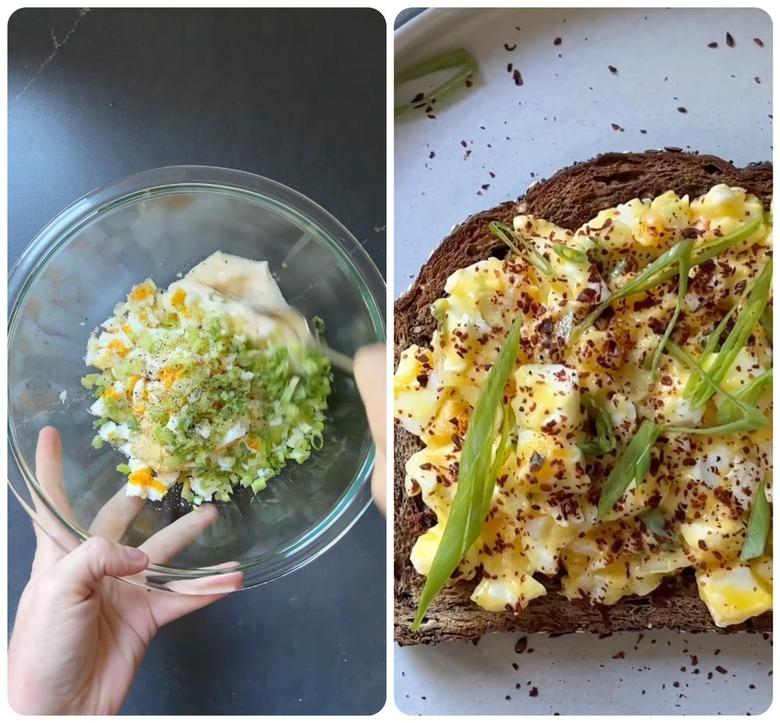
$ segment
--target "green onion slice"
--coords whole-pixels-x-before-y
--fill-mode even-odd
[[[671,268],[675,265],[679,266],[679,259],[685,252],[686,239],[676,244],[659,257],[632,280],[602,301],[574,330],[576,335],[587,328],[610,306],[615,302],[638,293],[644,292],[672,278],[679,273],[679,269]],[[718,255],[730,247],[748,238],[762,224],[762,218],[758,216],[731,233],[724,236],[716,243],[703,246],[691,252],[688,268],[698,265]]]
[[[746,298],[744,307],[738,316],[731,331],[723,343],[712,364],[708,365],[706,369],[715,384],[715,387],[702,379],[701,374],[694,374],[686,385],[684,396],[691,401],[692,407],[700,407],[713,395],[716,386],[721,383],[734,363],[741,349],[746,345],[755,325],[759,320],[765,309],[771,293],[772,261],[770,260],[752,284]]]
[[[417,96],[413,101],[395,107],[394,112],[397,117],[422,104],[429,104],[435,100],[440,100],[462,85],[467,79],[475,74],[477,70],[477,65],[473,56],[467,51],[461,48],[424,60],[418,63],[396,75],[395,80],[395,88],[411,80],[419,78],[447,69],[456,68],[457,72],[450,78],[442,83],[426,94]]]
[[[669,322],[662,338],[653,355],[651,366],[652,377],[656,377],[658,368],[663,352],[680,315],[687,291],[688,279],[688,274],[690,267],[690,256],[692,244],[691,240],[686,240],[680,243],[681,250],[678,260],[678,270],[679,274],[677,299],[674,311]]]
[[[565,260],[578,264],[587,264],[589,261],[586,253],[578,249],[561,244],[554,244],[552,248],[557,255]]]
[[[593,395],[584,395],[582,401],[590,417],[594,420],[596,428],[596,440],[591,442],[578,442],[577,445],[583,453],[590,455],[603,455],[615,449],[616,443],[610,415],[606,408]]]
[[[721,393],[742,415],[717,426],[704,428],[693,428],[673,426],[667,426],[664,431],[677,434],[694,434],[715,436],[754,431],[762,428],[768,424],[766,416],[758,409],[737,396],[731,394],[718,385],[709,372],[704,370],[689,354],[670,340],[667,346],[674,357],[700,375],[712,393]]]
[[[771,522],[771,513],[770,506],[765,493],[765,484],[763,481],[756,491],[753,499],[744,543],[739,557],[744,561],[748,561],[763,555],[769,533]]]
[[[526,239],[512,227],[506,224],[497,221],[493,221],[488,224],[488,228],[491,233],[507,245],[514,253],[533,265],[539,272],[548,277],[554,276],[554,270],[550,262],[535,246],[532,242]],[[525,250],[524,253],[513,241],[517,241]]]
[[[494,459],[492,440],[504,389],[516,362],[522,320],[516,319],[496,360],[487,376],[476,403],[465,438],[460,459],[457,489],[446,525],[419,600],[412,630],[418,629],[431,603],[480,534],[489,510],[497,474],[509,445],[509,433],[512,421],[506,408],[502,422],[499,445]]]
[[[643,482],[649,470],[653,446],[663,430],[661,426],[645,418],[640,425],[636,433],[617,460],[615,465],[603,486],[598,504],[597,520],[602,520],[624,494],[633,481],[638,485]]]

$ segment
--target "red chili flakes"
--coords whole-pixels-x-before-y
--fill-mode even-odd
[[[512,75],[515,85],[522,86],[524,81],[522,75],[519,70],[515,68],[513,71]]]
[[[535,686],[529,690],[529,697],[533,698],[538,697],[539,693],[538,688]]]
[[[424,98],[424,93],[420,92],[413,98],[411,102],[414,103],[412,104],[421,102]]]
[[[687,114],[687,108],[683,107],[684,106],[679,106],[678,108],[677,106],[677,111],[683,114]]]
[[[753,42],[759,47],[764,47],[764,43],[760,38],[756,37],[757,38],[753,38]]]
[[[647,130],[645,129],[640,129],[640,133],[643,134],[647,134]]]
[[[520,654],[524,653],[528,644],[528,640],[525,636],[518,639],[514,647],[515,653]]]
[[[726,43],[728,47],[734,47],[735,45],[735,41],[733,37],[730,33],[726,32]]]
[[[434,151],[430,151],[429,155],[429,159],[431,159],[435,158],[435,154],[436,155]]]
[[[722,666],[719,665],[715,667],[715,670],[721,674],[727,674],[727,669]]]
[[[608,68],[611,74],[616,74],[618,73],[618,69],[614,66],[612,65],[608,65]]]
[[[754,80],[757,84],[761,84],[761,79],[759,76],[755,76],[754,79]]]
[[[557,46],[561,45],[562,41],[562,38],[560,37],[556,37],[553,42],[553,45]]]
[[[625,654],[623,651],[619,651],[612,656],[612,658],[617,660],[619,659],[623,659],[625,658]]]
[[[470,78],[468,78],[465,80],[465,84],[467,88],[469,88],[473,87],[474,83],[472,79]]]
[[[513,69],[513,65],[511,62],[507,64],[507,72],[510,73],[511,73]]]
[[[713,49],[717,48],[718,47],[718,43],[715,41],[711,41],[713,42],[708,43],[707,47]]]
[[[611,126],[614,131],[624,132],[625,130],[623,127],[618,124],[613,122],[612,124],[611,122]]]
[[[516,49],[517,45],[518,44],[512,44],[511,46],[505,42],[504,47],[508,52],[514,51]]]

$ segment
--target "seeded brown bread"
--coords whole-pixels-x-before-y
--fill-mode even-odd
[[[412,344],[429,345],[434,325],[428,306],[442,295],[447,277],[454,271],[493,255],[502,256],[505,247],[485,230],[490,220],[509,222],[519,212],[531,213],[573,230],[592,218],[601,210],[636,198],[654,197],[672,188],[679,194],[701,195],[718,182],[741,187],[761,198],[768,208],[772,193],[772,164],[758,163],[741,168],[714,156],[691,154],[669,149],[642,153],[608,153],[564,169],[531,187],[522,198],[469,217],[445,238],[421,270],[411,289],[395,302],[395,363],[403,349]],[[456,583],[440,593],[430,608],[419,633],[411,633],[410,627],[424,578],[417,574],[408,558],[417,537],[436,521],[418,497],[408,497],[404,490],[404,463],[422,446],[417,439],[396,425],[394,435],[394,543],[395,639],[402,645],[439,642],[451,639],[470,640],[492,631],[513,631],[563,633],[582,632],[599,633],[656,628],[670,628],[688,632],[722,631],[715,627],[704,604],[699,599],[691,575],[670,580],[650,596],[624,600],[610,608],[571,602],[556,593],[557,581],[545,582],[552,594],[534,600],[522,614],[485,612],[468,599],[475,583]],[[767,613],[726,631],[750,630],[765,631],[771,630],[771,614]]]

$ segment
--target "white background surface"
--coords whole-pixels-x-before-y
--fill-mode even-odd
[[[716,154],[740,164],[772,158],[771,21],[761,10],[551,10],[521,9],[480,11],[429,10],[396,31],[396,69],[403,69],[418,60],[461,46],[476,56],[480,70],[473,87],[436,106],[432,120],[419,109],[402,116],[395,125],[395,295],[402,293],[449,229],[470,215],[522,194],[530,183],[576,161],[604,152],[674,146]],[[397,705],[406,713],[581,713],[761,713],[771,703],[771,643],[759,635],[687,635],[647,630],[640,641],[637,634],[619,634],[603,639],[588,635],[558,637],[528,636],[526,653],[514,653],[518,634],[485,636],[477,645],[458,643],[429,647],[395,648],[395,696]],[[398,101],[408,101],[422,88],[410,84],[399,90]],[[506,67],[509,62],[522,73],[523,85],[517,87]],[[734,48],[726,46],[727,31],[735,38]]]

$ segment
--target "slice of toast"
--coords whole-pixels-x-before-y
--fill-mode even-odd
[[[741,169],[717,157],[668,150],[639,153],[609,153],[559,171],[549,179],[533,185],[523,197],[472,216],[451,231],[423,267],[412,287],[395,302],[395,360],[411,344],[429,345],[434,327],[429,305],[443,294],[446,280],[452,272],[491,256],[504,256],[505,245],[487,232],[487,223],[495,219],[509,224],[518,212],[536,215],[573,231],[601,211],[637,197],[650,198],[671,190],[694,198],[720,183],[741,187],[763,200],[768,209],[772,194],[772,163],[756,163]],[[469,599],[475,582],[458,582],[439,592],[417,634],[410,629],[424,578],[415,571],[408,557],[418,536],[435,523],[435,518],[418,497],[408,497],[404,490],[405,462],[422,447],[418,439],[396,425],[394,435],[394,546],[395,640],[402,645],[438,642],[451,639],[472,640],[492,630],[554,633],[633,631],[651,628],[670,628],[692,633],[708,631],[731,632],[740,630],[771,631],[771,612],[723,630],[715,626],[705,605],[699,599],[692,574],[670,579],[648,597],[624,599],[610,607],[570,601],[556,593],[557,582],[545,583],[550,594],[532,601],[522,614],[486,612]]]

